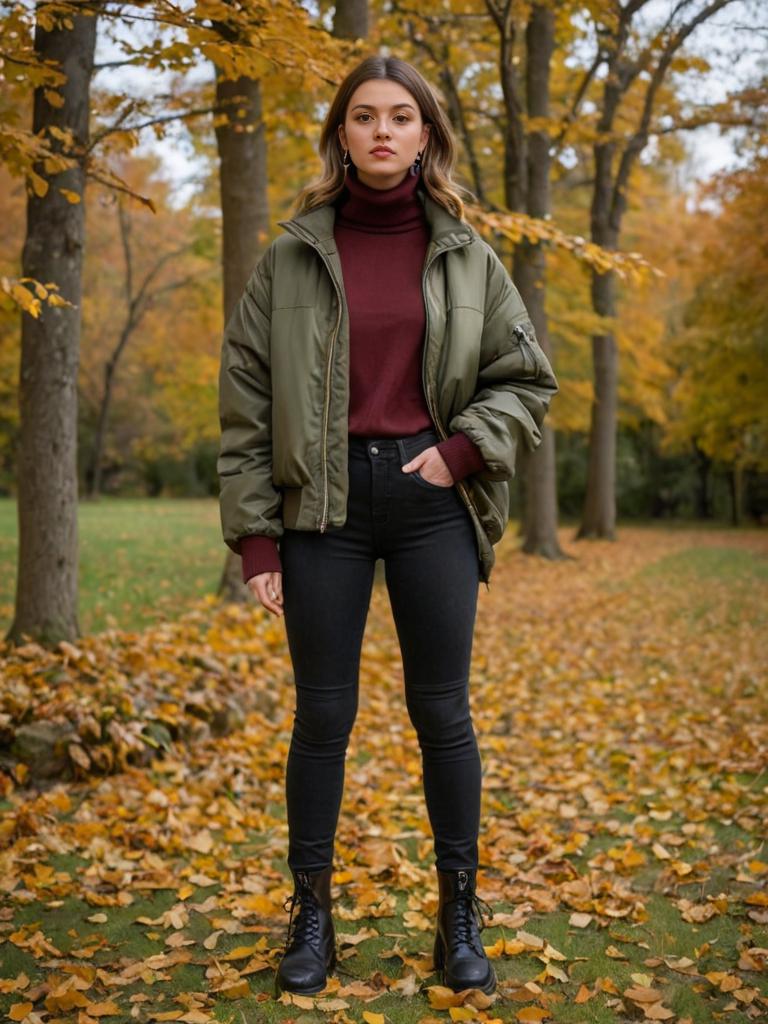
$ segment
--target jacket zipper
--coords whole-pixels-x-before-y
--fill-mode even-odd
[[[532,364],[532,371],[534,378],[538,377],[539,367],[531,341],[525,329],[522,325],[518,324],[513,327],[513,332],[518,338],[522,347],[527,350],[530,356]]]
[[[330,342],[326,369],[322,443],[323,501],[321,520],[318,532],[325,533],[329,516],[329,496],[327,462],[327,437],[330,403],[330,389],[333,353],[336,339],[340,326],[342,314],[342,296],[329,262],[317,243],[308,235],[295,225],[291,224],[294,233],[313,247],[317,252],[326,266],[333,284],[337,299],[337,319]],[[288,228],[289,222],[281,222],[281,226]]]
[[[429,271],[438,254],[434,252],[425,267],[422,277],[422,292],[426,318],[425,341],[422,357],[422,379],[428,408],[439,434],[443,440],[447,439],[447,433],[443,427],[438,414],[436,406],[433,402],[426,371],[426,362],[427,346],[429,335],[429,307],[426,292],[426,282]],[[466,485],[461,481],[457,481],[455,485],[458,489],[466,505],[471,506],[482,529],[482,522],[477,508]],[[459,244],[445,247],[441,252],[454,248],[458,248]],[[490,589],[489,581],[485,580],[486,588]]]
[[[325,532],[328,520],[329,506],[329,497],[327,459],[327,434],[330,404],[330,396],[332,361],[335,342],[341,322],[342,306],[341,296],[332,273],[331,274],[337,294],[337,302],[338,310],[336,323],[329,347],[329,352],[326,373],[326,398],[324,412],[322,449],[323,478],[324,484],[323,512],[319,529],[321,533]],[[327,264],[330,273],[330,266]]]

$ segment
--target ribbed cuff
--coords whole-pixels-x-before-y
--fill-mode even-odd
[[[261,573],[275,571],[282,572],[282,567],[279,552],[275,538],[258,535],[249,535],[239,538],[239,550],[242,560],[242,568],[243,582],[247,583],[250,578]]]
[[[436,446],[449,469],[455,482],[460,480],[471,474],[485,470],[487,466],[479,448],[465,433],[458,431],[445,440],[439,442]]]

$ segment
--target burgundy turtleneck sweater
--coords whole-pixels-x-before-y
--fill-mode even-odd
[[[335,239],[340,258],[349,317],[350,356],[349,434],[376,437],[403,437],[434,427],[425,399],[421,370],[426,321],[422,290],[422,274],[430,233],[422,203],[416,193],[421,178],[407,173],[401,183],[389,189],[375,189],[360,182],[352,165],[347,172],[345,187],[336,200]],[[455,481],[486,467],[479,449],[465,433],[457,432],[436,445]],[[260,572],[282,571],[276,540],[253,534],[240,539],[244,582]]]

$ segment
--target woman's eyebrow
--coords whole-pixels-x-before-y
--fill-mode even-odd
[[[398,108],[407,107],[411,109],[414,109],[412,105],[406,102],[402,103],[397,103],[392,105],[389,109],[394,109]],[[352,109],[356,109],[360,107],[364,107],[375,110],[377,109],[375,105],[369,104],[356,104]]]

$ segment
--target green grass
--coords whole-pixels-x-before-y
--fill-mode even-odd
[[[185,611],[191,602],[217,590],[227,548],[221,538],[218,502],[213,498],[123,498],[103,497],[94,503],[83,499],[79,506],[79,623],[82,634],[94,633],[113,626],[136,631],[159,619],[172,619]],[[665,558],[642,570],[641,575],[695,573],[703,579],[714,578],[746,582],[768,579],[768,560],[735,547],[697,547]],[[0,618],[6,631],[12,621],[16,582],[18,533],[15,498],[0,498],[0,563],[5,568],[0,578]],[[727,524],[665,521],[663,529],[727,528]],[[660,524],[631,521],[625,525],[659,530]],[[383,585],[383,562],[376,563],[376,582]],[[507,528],[515,537],[519,529],[516,519]]]
[[[747,551],[741,548],[728,546],[706,546],[690,548],[667,556],[652,563],[641,570],[638,575],[647,578],[693,576],[703,581],[712,580],[746,583],[768,580],[768,557],[753,551]]]
[[[739,912],[716,916],[701,926],[688,924],[664,894],[653,892],[650,884],[646,892],[648,920],[639,924],[620,920],[603,927],[573,928],[567,911],[533,915],[524,930],[545,939],[568,959],[559,964],[571,977],[567,984],[548,982],[544,990],[556,999],[549,1005],[553,1021],[615,1023],[619,1018],[603,992],[582,1005],[572,1001],[581,983],[591,987],[599,979],[610,978],[620,992],[634,985],[633,973],[654,975],[654,986],[664,992],[664,1004],[698,1024],[711,1021],[713,1012],[722,1012],[729,999],[703,978],[692,978],[649,960],[655,957],[696,957],[707,942],[710,949],[697,960],[698,971],[731,971],[743,941],[744,918]],[[150,923],[178,902],[173,890],[158,890],[139,895],[129,907],[96,907],[67,894],[16,908],[13,926],[38,924],[46,937],[69,960],[73,950],[103,943],[86,962],[92,968],[114,969],[117,956],[132,962],[161,954],[170,931]],[[242,923],[249,933],[221,934],[215,951],[206,951],[202,944],[212,928],[206,917],[191,908],[222,890],[219,885],[199,889],[185,901],[190,918],[182,933],[194,943],[183,947],[191,956],[190,962],[142,978],[112,994],[124,1008],[133,993],[144,993],[154,1011],[169,1011],[178,1007],[175,996],[208,991],[204,968],[230,949],[257,942],[261,934],[270,934],[270,944],[284,939],[283,926],[270,927],[252,914]],[[406,932],[401,917],[407,897],[398,891],[396,917],[335,921],[337,933],[371,927],[381,935],[358,944],[355,955],[339,962],[343,968],[364,980],[380,971],[396,979],[408,972],[398,958],[379,959],[379,954],[398,944],[411,955],[431,952],[432,932],[412,933],[396,940],[390,933]],[[214,999],[213,1016],[223,1022],[257,1021],[269,1024],[299,1019],[304,1022],[328,1020],[327,1011],[301,1011],[273,1000],[273,970],[248,975],[252,994],[233,1005],[223,998]],[[406,999],[386,992],[367,1005],[351,1001],[350,1019],[360,1022],[362,1009],[385,1014],[390,1024],[413,1024],[430,1012],[426,995]],[[494,964],[498,977],[522,983],[536,978],[543,965],[534,952],[498,958]],[[5,946],[2,976],[12,978],[24,970],[31,978],[40,977],[40,966],[31,954],[9,942]],[[49,865],[76,878],[89,864],[82,857],[67,854],[50,856]],[[498,1001],[492,1014],[509,1023],[523,1004]],[[488,946],[506,932],[489,924],[482,936]],[[766,945],[768,928],[753,928],[750,943]],[[740,1009],[728,1012],[728,1021],[745,1024],[751,1019]],[[24,997],[0,995],[0,1013]],[[748,983],[768,993],[768,978],[748,977]],[[107,923],[90,923],[86,918],[100,911],[106,915]],[[617,959],[607,953],[610,946],[622,951],[626,959]],[[513,904],[497,901],[495,909],[513,911]],[[352,905],[342,886],[340,905]],[[267,1001],[257,1001],[260,992],[271,995]],[[339,974],[342,985],[353,979]],[[449,1020],[446,1010],[434,1015]],[[439,983],[434,975],[425,984]],[[242,969],[248,960],[235,963]]]
[[[113,625],[128,630],[139,629],[158,619],[172,619],[186,609],[191,601],[217,590],[227,550],[221,538],[218,504],[214,499],[129,499],[105,497],[96,502],[81,501],[79,508],[79,623],[82,634],[98,632]],[[15,597],[18,543],[15,499],[0,499],[0,562],[5,570],[0,576],[0,610],[4,633],[10,625]]]
[[[741,623],[750,623],[756,628],[768,628],[768,613],[758,589],[768,581],[768,557],[758,552],[726,545],[720,546],[695,546],[663,557],[645,566],[636,573],[635,580],[653,585],[656,580],[661,585],[687,585],[687,600],[676,613],[694,626],[699,624],[705,629],[708,616],[719,610],[723,613],[729,626],[736,628]]]

